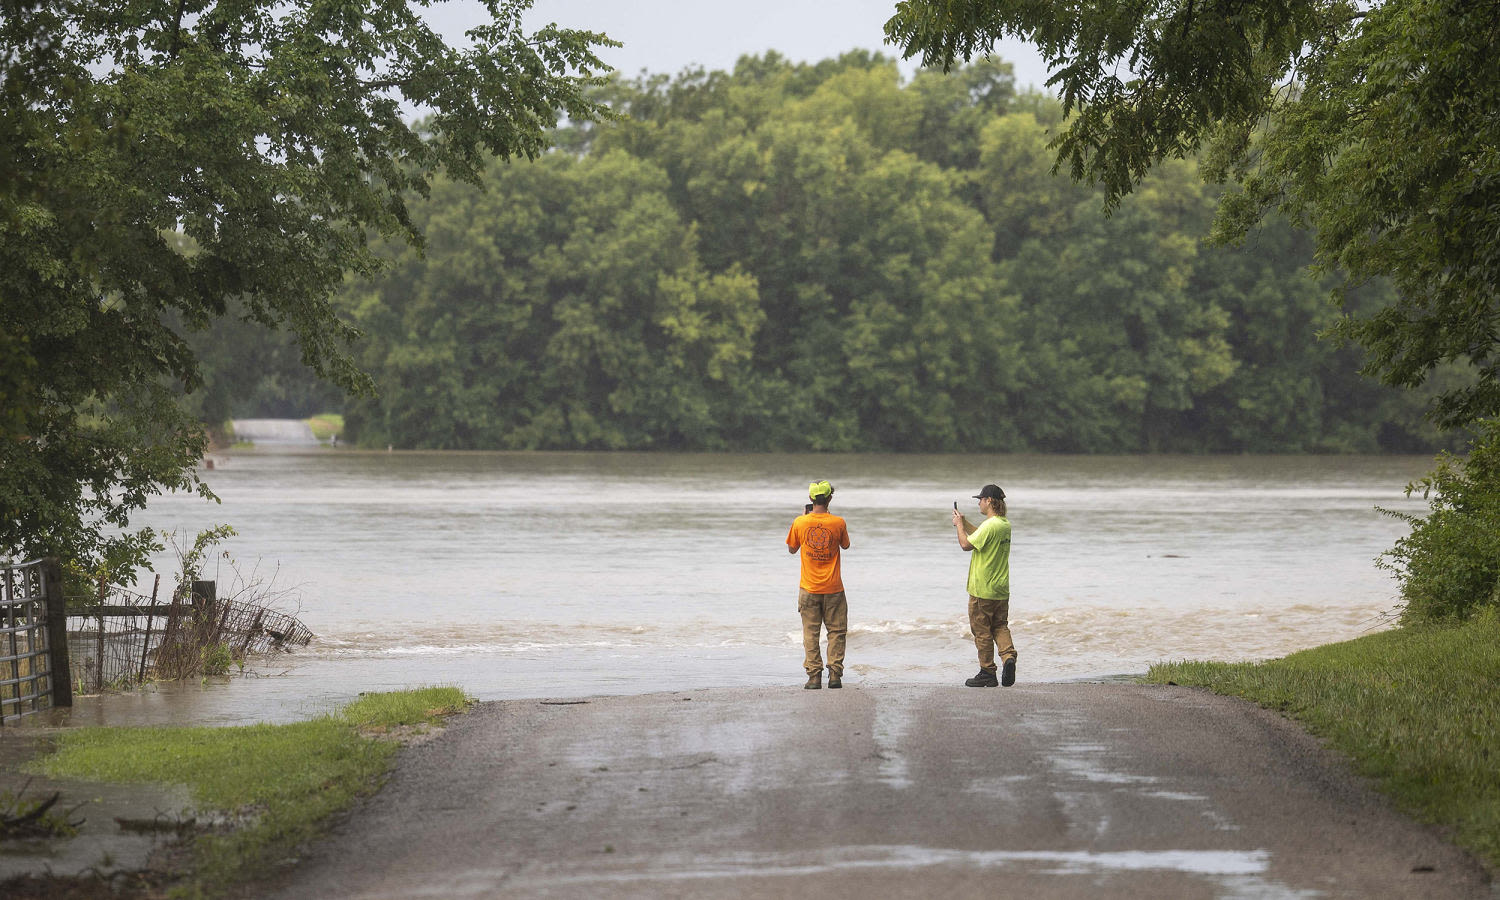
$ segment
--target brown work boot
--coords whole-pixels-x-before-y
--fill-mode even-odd
[[[807,690],[816,690],[821,689],[822,685],[821,680],[821,673],[817,673],[809,676],[803,688]]]
[[[840,674],[830,673],[828,680],[828,689],[841,689],[841,678]]]

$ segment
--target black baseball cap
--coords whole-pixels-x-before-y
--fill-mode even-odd
[[[975,499],[982,499],[987,498],[1004,500],[1006,495],[1003,490],[996,484],[986,484],[977,495],[973,495]]]

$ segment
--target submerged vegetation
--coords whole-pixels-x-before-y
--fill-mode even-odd
[[[160,574],[149,596],[111,582],[108,571],[83,572],[74,567],[65,570],[64,583],[73,620],[69,633],[69,655],[76,692],[85,693],[124,689],[152,681],[225,676],[243,669],[252,658],[266,658],[309,642],[313,636],[295,614],[300,601],[295,589],[276,586],[277,571],[263,572],[259,564],[244,569],[220,544],[236,534],[232,527],[218,524],[191,537],[177,532],[152,533],[172,549],[178,560],[175,583],[162,592]]]
[[[55,808],[61,796],[57,791],[45,796],[28,796],[25,787],[18,791],[0,790],[0,840],[42,837],[67,837],[76,834],[80,822],[70,819],[73,811],[65,810],[60,811]]]
[[[1456,840],[1495,867],[1500,867],[1500,780],[1495,779],[1500,734],[1500,610],[1489,609],[1462,625],[1415,625],[1309,650],[1261,664],[1182,662],[1152,666],[1147,681],[1202,686],[1222,694],[1242,697],[1293,717],[1353,760],[1356,770],[1374,779],[1404,809],[1421,820],[1451,827]]]

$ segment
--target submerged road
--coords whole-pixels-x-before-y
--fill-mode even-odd
[[[1487,874],[1472,858],[1403,816],[1314,740],[1280,717],[1238,701],[1171,686],[1023,683],[1013,688],[851,685],[842,690],[728,689],[571,701],[507,701],[482,704],[433,740],[406,749],[390,783],[266,890],[285,898],[485,897],[534,898],[984,897],[1330,898],[1495,897]]]

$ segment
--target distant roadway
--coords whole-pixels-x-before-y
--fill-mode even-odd
[[[1012,689],[848,684],[843,690],[802,691],[795,676],[785,689],[717,689],[642,696],[484,703],[427,742],[405,749],[392,780],[300,861],[255,891],[285,898],[1057,898],[1490,898],[1498,896],[1482,866],[1431,829],[1404,817],[1316,741],[1282,718],[1245,703],[1186,688],[1124,684],[1019,684]]]

